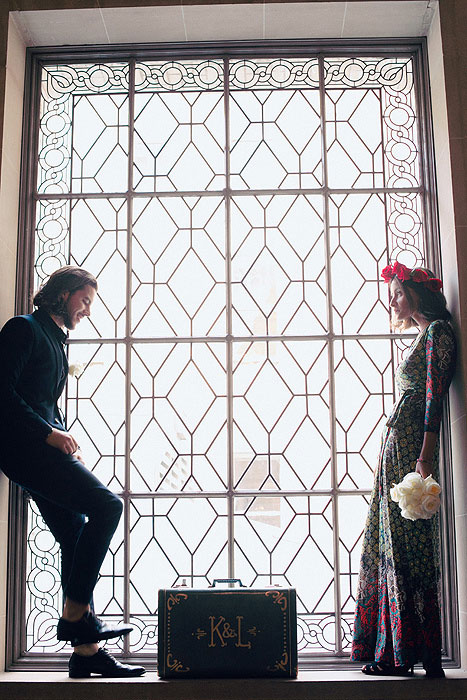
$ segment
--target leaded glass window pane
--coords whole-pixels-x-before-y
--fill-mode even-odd
[[[380,277],[381,268],[396,258],[410,266],[424,262],[427,224],[414,56],[395,51],[393,56],[321,55],[250,58],[214,53],[208,58],[132,59],[104,63],[43,63],[37,150],[37,191],[34,198],[35,286],[65,262],[83,266],[95,274],[100,286],[91,319],[70,336],[69,359],[74,369],[63,400],[69,427],[82,447],[89,468],[125,501],[125,512],[102,569],[95,596],[96,612],[113,620],[127,617],[136,627],[130,637],[113,644],[115,650],[155,656],[157,632],[157,589],[183,583],[201,587],[230,574],[253,586],[276,584],[298,588],[299,648],[304,657],[340,656],[349,652],[361,537],[382,424],[394,397],[393,369],[408,343],[390,335],[387,290]],[[53,630],[61,606],[58,549],[31,502],[28,527],[26,652],[61,651]]]

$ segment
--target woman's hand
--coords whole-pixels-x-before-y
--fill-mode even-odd
[[[424,479],[432,474],[432,460],[424,460],[418,459],[416,465],[415,471],[421,475]]]
[[[430,431],[425,431],[423,441],[417,462],[415,471],[420,474],[424,478],[432,474],[433,468],[433,457],[438,439],[438,434]]]

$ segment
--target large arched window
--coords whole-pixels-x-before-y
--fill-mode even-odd
[[[421,45],[331,47],[296,42],[277,46],[148,47],[130,51],[30,53],[31,87],[23,206],[25,294],[63,263],[79,264],[96,274],[100,290],[91,319],[70,336],[69,360],[73,370],[63,402],[69,429],[77,437],[89,468],[125,501],[124,515],[102,570],[95,597],[97,614],[113,619],[129,618],[136,630],[115,651],[155,656],[157,588],[178,585],[206,586],[218,577],[235,576],[251,587],[277,584],[297,587],[301,661],[345,656],[349,651],[361,537],[384,418],[394,398],[393,369],[408,340],[390,334],[386,288],[379,273],[389,260],[438,265],[434,213]],[[30,501],[27,512],[26,568],[19,653],[34,658],[62,650],[53,633],[60,608],[59,549]]]

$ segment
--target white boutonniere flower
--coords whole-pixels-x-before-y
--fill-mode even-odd
[[[88,363],[74,363],[69,365],[68,372],[70,376],[77,378],[82,374],[85,368],[90,367],[96,365],[103,365],[103,362],[92,362]]]
[[[399,484],[394,484],[390,491],[391,499],[399,505],[402,517],[412,520],[431,518],[440,508],[440,498],[441,488],[431,475],[424,479],[419,473],[412,472],[407,474]]]
[[[77,378],[83,371],[85,364],[83,363],[73,363],[75,364],[70,364],[69,367],[68,372],[70,376]]]

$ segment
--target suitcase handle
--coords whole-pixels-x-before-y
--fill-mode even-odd
[[[220,579],[214,579],[212,584],[209,588],[215,588],[217,582],[218,583],[230,583],[235,584],[233,583],[238,583],[240,587],[246,587],[241,581],[240,579],[236,578],[224,578]]]

